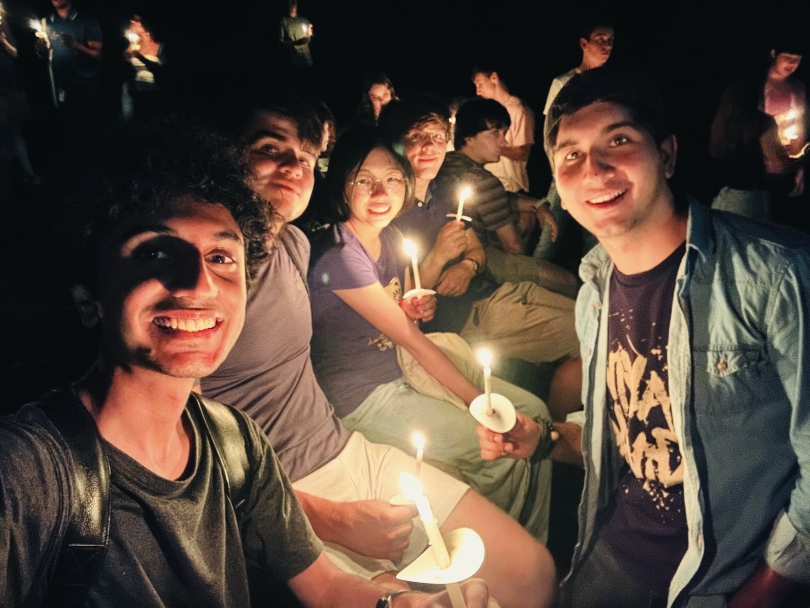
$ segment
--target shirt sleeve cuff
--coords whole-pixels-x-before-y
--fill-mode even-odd
[[[798,531],[788,517],[787,513],[783,509],[777,518],[766,547],[766,560],[769,566],[779,574],[793,581],[806,585],[810,585],[810,537]]]
[[[575,424],[583,428],[585,424],[585,410],[578,410],[568,414],[565,422]]]

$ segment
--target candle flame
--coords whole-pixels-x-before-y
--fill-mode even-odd
[[[135,43],[139,42],[140,38],[140,36],[131,30],[126,30],[125,32],[125,36],[128,40],[129,42],[134,44]]]
[[[416,247],[414,243],[408,239],[403,239],[403,243],[406,253],[411,257],[415,257],[417,254]]]
[[[410,500],[415,501],[423,496],[423,492],[422,487],[418,479],[413,475],[406,472],[402,472],[399,479],[402,492],[402,494]]]
[[[423,450],[425,442],[424,436],[420,433],[414,433],[412,440],[417,450]]]
[[[459,199],[460,204],[463,205],[466,200],[470,195],[471,191],[470,187],[466,187],[461,191]]]
[[[491,365],[492,357],[491,352],[487,349],[480,349],[478,352],[478,358],[480,362],[484,367],[488,367]]]
[[[29,26],[34,30],[39,32],[42,31],[42,27],[40,22],[39,21],[35,19],[31,19],[29,23]]]

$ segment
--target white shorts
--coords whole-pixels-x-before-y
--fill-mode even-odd
[[[399,486],[399,474],[404,471],[414,473],[416,459],[395,448],[367,441],[362,434],[355,432],[351,436],[346,446],[335,459],[293,484],[295,490],[336,502],[348,502],[362,500],[381,499],[387,501],[401,492]],[[428,546],[426,534],[420,520],[415,518],[409,546],[401,560],[397,562],[363,556],[337,544],[324,542],[324,552],[340,570],[369,579],[385,572],[397,571],[418,557]],[[420,474],[420,481],[439,525],[443,525],[470,486],[423,462]]]

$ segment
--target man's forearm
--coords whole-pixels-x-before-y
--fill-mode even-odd
[[[315,533],[321,540],[331,542],[340,542],[340,535],[335,531],[339,528],[339,523],[342,519],[341,514],[341,507],[343,503],[339,503],[322,498],[296,490],[295,492],[303,510],[310,522]]]
[[[506,147],[501,150],[501,156],[505,157],[511,160],[522,162],[526,162],[528,161],[532,145],[528,144],[529,145],[517,146],[510,146]]]

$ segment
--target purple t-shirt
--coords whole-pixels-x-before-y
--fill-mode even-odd
[[[398,230],[388,225],[381,233],[382,251],[379,260],[375,261],[351,231],[343,223],[332,227],[335,244],[326,250],[311,266],[308,278],[310,288],[313,325],[312,360],[316,375],[320,384],[339,417],[344,417],[356,409],[376,387],[401,377],[394,343],[334,294],[334,290],[355,289],[380,283],[395,302],[401,301],[404,270],[408,262]]]

